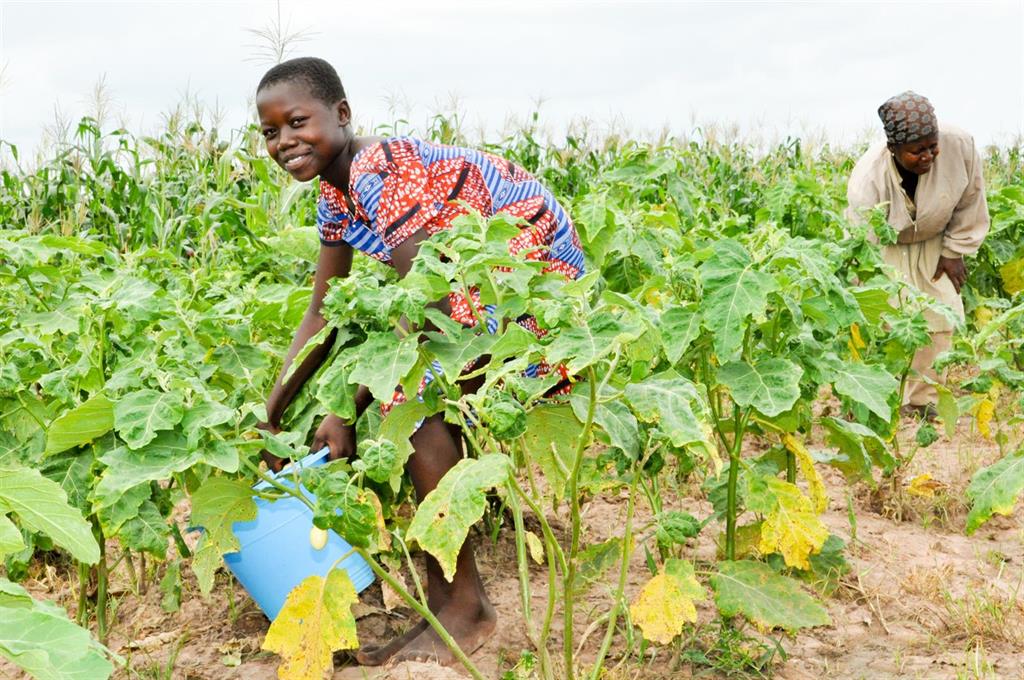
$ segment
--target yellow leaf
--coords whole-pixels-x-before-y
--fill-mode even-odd
[[[1011,261],[1005,264],[1000,267],[1000,275],[1002,279],[1004,290],[1011,295],[1024,290],[1024,257]]]
[[[542,543],[539,537],[531,531],[526,531],[526,541],[530,557],[538,564],[543,564],[545,555]]]
[[[406,601],[400,596],[396,590],[389,585],[386,581],[381,581],[383,603],[386,611],[392,611],[398,607],[402,607],[407,606]],[[385,564],[384,567],[391,577],[396,580],[401,587],[407,591],[410,590],[400,569],[393,568]]]
[[[783,437],[783,442],[788,451],[794,454],[803,475],[807,481],[812,503],[816,513],[821,514],[826,510],[828,499],[823,481],[809,452],[800,440],[791,434],[786,433]]]
[[[333,651],[358,647],[355,619],[350,606],[359,600],[347,572],[335,568],[325,578],[315,575],[307,578],[289,593],[284,606],[268,630],[262,649],[279,654],[284,658],[277,675],[283,680],[320,680],[333,669],[332,660]]]
[[[666,645],[671,643],[674,638],[681,633],[686,622],[696,622],[696,610],[693,601],[685,595],[682,589],[673,577],[662,572],[652,578],[643,588],[629,608],[633,622],[641,629],[645,638],[651,641]]]
[[[984,306],[979,306],[974,311],[976,326],[980,328],[988,323],[993,318],[993,312],[991,308]]]
[[[829,534],[827,529],[815,513],[810,500],[794,485],[777,478],[768,478],[766,482],[777,499],[777,507],[767,515],[761,529],[760,551],[765,554],[777,552],[782,555],[787,566],[806,570],[810,568],[808,555],[819,552]]]
[[[866,344],[862,338],[859,329],[859,324],[853,323],[850,328],[852,344],[858,349],[862,349],[866,347]]]
[[[858,324],[852,323],[850,329],[851,338],[847,343],[853,359],[856,361],[861,361],[861,356],[858,349],[863,349],[867,346],[860,333]]]
[[[923,473],[913,478],[909,483],[907,487],[908,494],[924,497],[934,497],[936,491],[945,488],[946,484],[938,480],[933,479],[929,473]]]
[[[734,552],[736,560],[761,557],[759,550],[762,522],[758,521],[754,523],[736,526]],[[726,559],[726,532],[722,531],[716,538],[717,556],[720,560]]]
[[[989,398],[983,398],[977,405],[975,409],[975,414],[979,431],[986,439],[991,439],[991,423],[994,415],[995,407],[994,403]]]

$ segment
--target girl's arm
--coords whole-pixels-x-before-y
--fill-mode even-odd
[[[280,374],[267,399],[267,429],[274,431],[278,430],[284,412],[307,380],[321,365],[332,347],[335,337],[333,333],[320,345],[308,354],[287,381],[283,380],[290,368],[296,355],[314,335],[327,325],[320,310],[331,280],[335,277],[346,277],[350,272],[352,260],[352,248],[346,242],[338,245],[321,245],[316,270],[311,300],[287,353]],[[357,407],[361,400],[357,393]]]

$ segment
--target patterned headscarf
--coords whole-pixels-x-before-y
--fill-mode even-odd
[[[908,90],[889,99],[879,107],[878,114],[883,123],[888,143],[894,145],[909,143],[928,137],[936,133],[938,128],[934,110],[929,100],[925,97]]]

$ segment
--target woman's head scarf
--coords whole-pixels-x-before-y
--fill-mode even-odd
[[[878,114],[883,123],[888,143],[892,145],[900,145],[920,140],[937,133],[938,129],[934,108],[927,98],[910,90],[889,99],[879,107]]]

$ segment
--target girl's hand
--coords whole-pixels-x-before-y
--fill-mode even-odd
[[[275,456],[264,449],[260,453],[261,457],[271,471],[275,472],[279,472],[288,461],[285,459]],[[282,431],[280,427],[266,422],[261,422],[256,424],[256,429],[266,431],[272,434],[278,434]]]
[[[345,424],[342,419],[332,414],[328,414],[321,423],[314,436],[310,452],[317,452],[325,446],[329,446],[328,462],[343,458],[348,459],[354,457],[356,453],[356,433],[355,426]]]
[[[944,274],[946,274],[954,286],[957,293],[960,293],[962,285],[966,282],[967,272],[962,258],[948,258],[940,256],[936,270],[932,280],[937,281]]]

